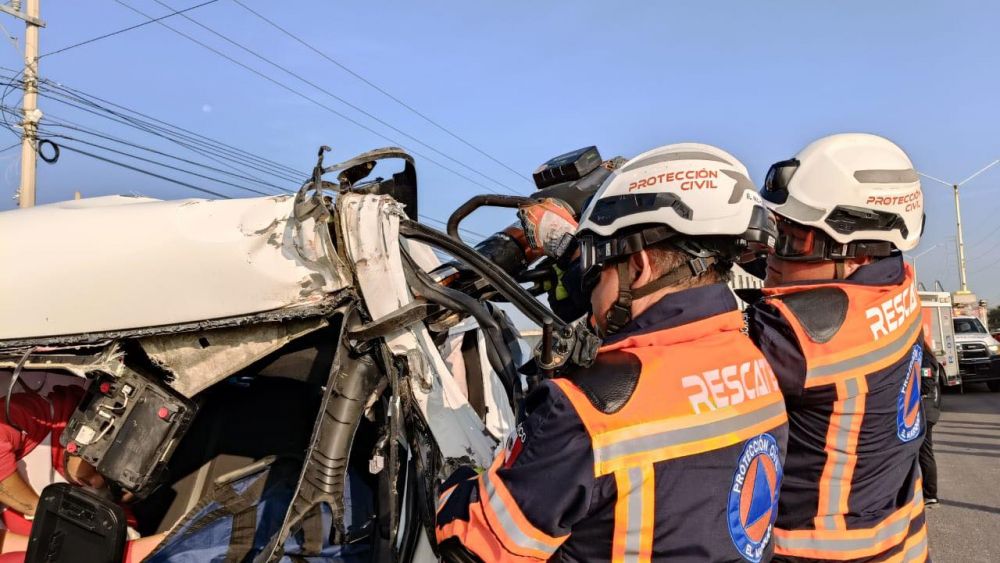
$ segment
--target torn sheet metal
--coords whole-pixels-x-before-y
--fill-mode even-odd
[[[212,331],[152,336],[138,340],[140,345],[152,361],[175,377],[167,383],[185,397],[190,397],[274,352],[293,340],[326,326],[328,322],[323,317],[285,322],[217,329]]]
[[[0,261],[6,274],[0,277],[0,341],[134,329],[189,323],[313,305],[350,286],[350,275],[332,250],[332,241],[323,213],[299,220],[294,218],[292,195],[215,201],[198,199],[171,201],[114,196],[71,201],[0,213]]]
[[[425,325],[420,321],[386,335],[385,340],[393,355],[405,357],[414,376],[410,378],[411,391],[444,457],[454,459],[464,459],[484,467],[490,464],[497,441],[491,437],[447,368]],[[369,312],[375,321],[414,301],[405,278],[401,257],[398,233],[399,219],[404,216],[400,206],[389,197],[354,194],[343,194],[337,204],[349,259],[353,262],[357,281]]]
[[[86,377],[88,373],[99,371],[118,377],[124,368],[123,360],[124,354],[117,342],[109,342],[92,346],[38,349],[30,354],[23,367],[25,371],[39,370],[44,371],[64,371],[80,377]],[[13,370],[28,349],[0,351],[0,370]]]
[[[465,361],[461,348],[465,335],[469,331],[476,331],[477,342],[476,346],[479,369],[483,375],[483,393],[486,409],[485,425],[488,431],[498,440],[504,440],[515,427],[515,417],[503,386],[489,361],[486,350],[487,342],[484,333],[478,330],[478,324],[475,319],[470,317],[450,329],[448,336],[441,348],[445,363],[461,391],[468,397],[467,381]]]

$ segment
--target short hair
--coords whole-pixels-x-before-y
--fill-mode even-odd
[[[655,279],[661,277],[690,260],[692,256],[672,245],[668,240],[650,246],[645,249],[649,258]],[[732,263],[724,259],[715,263],[708,272],[696,278],[690,278],[681,282],[676,286],[685,288],[702,286],[717,283],[724,283],[729,281]]]

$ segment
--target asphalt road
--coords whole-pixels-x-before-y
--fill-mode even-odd
[[[990,393],[981,383],[968,386],[963,394],[944,394],[941,419],[933,431],[939,477],[938,494],[941,504],[926,511],[929,524],[931,558],[937,563],[1000,562],[1000,393]]]

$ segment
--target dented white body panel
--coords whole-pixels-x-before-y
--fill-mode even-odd
[[[0,263],[5,273],[0,278],[0,340],[37,338],[174,325],[308,306],[351,284],[332,247],[328,226],[311,218],[300,221],[294,217],[292,195],[244,199],[162,201],[146,198],[111,196],[45,205],[0,213]]]
[[[466,459],[482,467],[488,467],[500,436],[491,436],[483,422],[469,404],[466,396],[452,375],[423,322],[419,321],[390,333],[385,340],[392,354],[405,358],[411,371],[410,389],[444,457],[455,459]],[[403,215],[401,206],[389,197],[351,194],[341,196],[339,206],[348,256],[352,260],[360,292],[364,298],[370,314],[375,321],[413,302],[414,298],[406,281],[400,253],[399,220]],[[483,369],[489,374],[488,407],[498,418],[489,425],[500,432],[508,432],[513,427],[514,415],[506,400],[497,402],[493,390],[501,386],[492,370]]]

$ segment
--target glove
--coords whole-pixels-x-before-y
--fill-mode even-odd
[[[544,255],[559,260],[571,245],[578,224],[571,211],[564,203],[552,198],[546,199],[523,206],[518,211],[529,247],[528,252],[529,258],[533,259]]]

